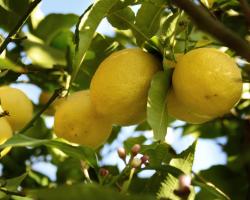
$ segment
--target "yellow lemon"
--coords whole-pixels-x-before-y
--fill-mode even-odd
[[[58,106],[62,103],[64,98],[62,98],[58,97],[47,109],[44,113],[49,116],[50,116],[54,115]],[[52,97],[53,93],[44,91],[44,92],[41,93],[39,99],[39,103],[40,105],[44,105],[48,102],[51,97]]]
[[[12,137],[13,132],[11,127],[7,120],[3,117],[1,117],[0,120],[0,144],[2,144],[11,137]],[[3,149],[0,153],[0,158],[1,158],[5,155],[10,151],[11,147],[7,147]]]
[[[55,116],[54,128],[55,134],[59,137],[63,138],[71,142],[91,147],[96,148],[103,144],[108,138],[112,130],[112,126],[110,122],[105,118],[96,113],[94,108],[90,100],[89,91],[85,90],[86,91],[79,91],[74,93],[66,98],[63,103],[60,104],[56,111]]]
[[[207,116],[199,115],[190,111],[188,108],[177,99],[175,94],[174,93],[173,89],[170,89],[169,93],[167,97],[167,111],[169,115],[177,119],[188,122],[188,123],[197,124],[203,123],[208,121],[212,119],[211,117]]]
[[[133,49],[127,49],[115,52],[108,57],[101,63],[91,81],[90,92],[91,99],[98,113],[104,116],[109,117],[114,124],[121,125],[130,125],[138,123],[146,119],[146,107],[148,91],[149,89],[151,80],[153,76],[161,67],[161,65],[157,58],[150,54],[138,48]]]
[[[224,53],[216,49],[210,48],[200,48],[191,51],[181,57],[177,63],[174,71],[172,80],[173,82],[173,89],[176,96],[182,104],[189,108],[189,110],[200,115],[216,117],[228,113],[233,106],[237,103],[240,98],[242,90],[242,82],[241,73],[234,60]]]
[[[12,136],[12,129],[10,125],[7,120],[3,117],[1,117],[0,120],[0,144],[2,144],[8,139]]]
[[[4,117],[7,119],[11,126],[14,132],[15,131],[19,130],[22,128],[31,120],[33,113],[33,106],[31,102],[28,98],[21,90],[14,88],[13,88],[6,86],[2,86],[4,87],[0,87],[0,95],[1,105],[4,110],[9,112],[9,116]]]

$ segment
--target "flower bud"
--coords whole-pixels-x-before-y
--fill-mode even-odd
[[[140,151],[141,150],[141,146],[139,144],[135,144],[131,149],[131,153],[133,157],[137,155]]]
[[[143,155],[141,158],[141,160],[142,164],[146,164],[144,165],[148,164],[149,160],[149,156],[147,155]]]
[[[104,168],[100,168],[99,173],[99,174],[104,177],[108,175],[109,175],[109,171],[108,170]]]
[[[117,152],[120,158],[124,160],[125,160],[126,156],[126,152],[124,148],[123,147],[119,147],[121,148],[118,148]]]
[[[132,162],[131,160],[131,165],[133,168],[137,168],[140,167],[142,162],[141,163],[141,159],[137,158],[133,158]]]

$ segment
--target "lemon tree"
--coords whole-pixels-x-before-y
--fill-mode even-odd
[[[241,200],[250,199],[250,148],[249,134],[250,126],[250,72],[249,17],[250,3],[245,0],[196,0],[117,0],[75,1],[0,0],[0,138],[0,199],[80,200],[84,199],[99,200],[150,200],[157,199],[186,200]]]

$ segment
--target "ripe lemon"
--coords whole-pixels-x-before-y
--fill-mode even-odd
[[[212,48],[200,48],[191,51],[181,57],[177,63],[174,71],[172,80],[173,82],[173,88],[176,96],[182,104],[189,108],[189,110],[200,115],[216,117],[228,113],[233,106],[237,103],[240,98],[242,90],[242,82],[241,73],[234,60],[224,53]]]
[[[107,119],[100,116],[96,113],[92,104],[90,100],[89,92],[90,91],[87,90],[83,91],[75,92],[64,100],[64,102],[59,105],[56,111],[55,116],[54,130],[56,135],[69,141],[75,143],[91,147],[96,148],[103,144],[106,141],[110,134],[112,129],[112,125]]]
[[[148,91],[149,89],[151,80],[153,76],[161,67],[161,65],[157,58],[150,54],[145,52],[138,48],[133,49],[126,49],[113,53],[102,62],[98,68],[92,79],[90,87],[90,93],[91,99],[98,113],[104,116],[109,117],[114,124],[121,125],[130,125],[138,123],[146,119],[146,107]]]
[[[58,106],[63,102],[63,98],[59,98],[59,96],[46,110],[44,113],[45,114],[49,116],[50,116],[54,115]],[[40,95],[39,100],[39,104],[41,105],[45,105],[49,100],[52,96],[53,94],[49,92],[43,91]]]
[[[1,117],[0,120],[0,144],[2,144],[8,139],[12,136],[12,129],[10,125],[7,120],[3,117]]]
[[[11,127],[7,120],[3,117],[1,117],[0,120],[0,144],[2,144],[11,137],[12,137],[13,132]],[[10,151],[11,147],[7,147],[3,149],[0,153],[0,158],[1,158],[5,155]]]
[[[13,132],[19,130],[25,126],[31,119],[33,114],[33,106],[31,102],[28,98],[21,90],[14,88],[13,88],[6,86],[2,86],[4,87],[0,87],[0,95],[1,105],[4,110],[9,112],[9,116],[6,116],[6,118],[10,124],[12,128]]]
[[[188,122],[188,123],[197,124],[203,123],[208,121],[212,119],[211,117],[207,116],[199,115],[190,111],[187,107],[178,100],[172,88],[171,88],[168,94],[167,99],[167,111],[169,115],[177,119]]]

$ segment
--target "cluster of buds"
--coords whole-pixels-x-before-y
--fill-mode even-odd
[[[141,145],[137,144],[135,144],[131,149],[131,156],[129,160],[129,165],[133,168],[137,168],[141,167],[142,164],[147,165],[149,161],[149,156],[147,155],[143,155],[141,158],[135,157],[140,153],[141,149]],[[126,151],[125,149],[121,147],[122,148],[118,148],[117,152],[119,157],[123,160],[125,164],[127,164],[126,159]]]

